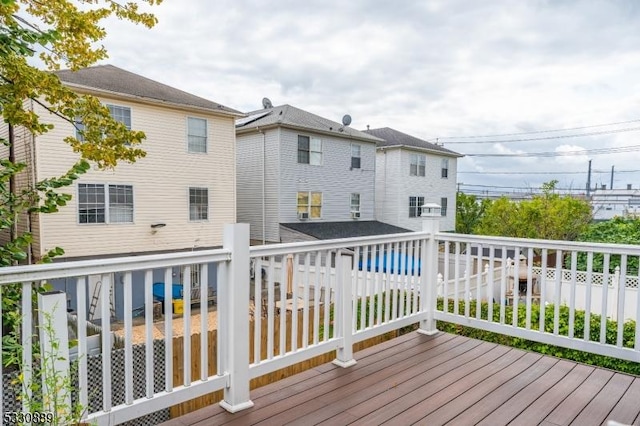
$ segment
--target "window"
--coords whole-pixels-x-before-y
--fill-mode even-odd
[[[409,217],[420,217],[422,213],[422,207],[424,204],[424,197],[418,196],[410,196],[409,199]]]
[[[351,147],[351,168],[354,169],[360,169],[361,167],[361,146],[357,144],[352,144]]]
[[[124,124],[127,129],[131,130],[131,108],[127,107],[112,105],[107,105],[111,115],[115,120]]]
[[[297,192],[297,214],[302,214],[307,213],[309,217],[313,219],[317,219],[321,218],[322,198],[322,192]]]
[[[124,185],[109,185],[109,222],[114,223],[133,223],[133,193],[132,186]]]
[[[441,178],[448,178],[449,164],[449,160],[447,159],[442,159],[441,166]]]
[[[208,188],[189,188],[189,215],[190,221],[197,221],[208,220]]]
[[[78,205],[79,223],[83,224],[92,223],[133,223],[133,191],[132,186],[126,185],[81,184],[78,184]]]
[[[441,203],[441,216],[446,216],[448,200],[446,197],[442,197],[441,200],[440,205]]]
[[[425,176],[426,162],[426,156],[418,154],[410,154],[410,176]]]
[[[75,136],[78,141],[83,142],[85,141],[84,133],[85,129],[85,127],[81,119],[82,118],[75,118],[74,120],[75,132]]]
[[[191,264],[190,267],[190,285],[191,289],[200,287],[201,279],[201,274],[202,264]],[[186,273],[185,267],[180,267],[180,283],[185,283],[185,271]]]
[[[322,165],[322,140],[315,138],[310,138],[306,136],[302,136],[298,135],[298,163],[303,164],[318,165]]]
[[[352,193],[350,197],[350,211],[353,212],[360,212],[360,194],[358,193]]]
[[[206,119],[188,117],[188,152],[195,153],[207,153],[207,123]]]

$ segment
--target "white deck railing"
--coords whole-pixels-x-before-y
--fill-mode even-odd
[[[346,367],[355,363],[351,344],[418,322],[421,333],[436,333],[435,320],[441,320],[528,339],[640,362],[639,341],[631,349],[624,346],[622,324],[626,317],[638,318],[640,312],[625,310],[625,301],[635,288],[620,285],[615,296],[617,327],[616,342],[607,342],[604,330],[593,341],[590,336],[592,308],[586,309],[584,324],[576,324],[576,287],[585,286],[586,307],[598,305],[603,313],[601,323],[605,330],[611,296],[594,282],[593,257],[603,254],[605,271],[601,282],[608,282],[610,261],[613,255],[621,255],[620,279],[626,279],[628,258],[640,256],[640,247],[485,237],[430,232],[412,233],[302,243],[249,247],[248,225],[230,225],[225,228],[223,248],[216,250],[4,268],[0,269],[0,286],[20,283],[21,293],[23,365],[31,365],[33,354],[32,294],[34,285],[62,278],[74,279],[76,286],[79,403],[89,408],[92,385],[88,376],[86,322],[89,300],[87,275],[101,275],[102,283],[110,283],[115,273],[123,275],[125,377],[113,378],[111,361],[112,339],[107,331],[112,329],[109,301],[110,286],[103,284],[100,311],[102,335],[101,381],[102,397],[98,407],[87,411],[85,418],[100,425],[117,424],[219,390],[224,390],[223,407],[232,412],[251,407],[249,380],[336,349],[336,364]],[[173,366],[174,325],[167,314],[162,328],[164,380],[160,390],[154,387],[154,332],[161,325],[153,320],[153,276],[161,272],[166,283],[172,283],[176,267],[185,268],[183,285],[188,288],[191,265],[201,265],[201,294],[207,295],[213,273],[217,283],[217,353],[199,352],[200,376],[191,379],[192,354],[191,339],[184,339],[182,349],[183,366]],[[184,292],[184,313],[178,320],[186,336],[200,332],[200,348],[209,348],[209,334],[201,331],[212,329],[210,312],[214,309],[203,302],[199,323],[192,322],[191,292]],[[132,294],[144,293],[144,319],[145,361],[143,371],[134,371],[134,335]],[[571,263],[569,282],[560,280],[562,266],[547,267],[550,252]],[[562,297],[568,288],[568,326],[560,328]],[[523,254],[527,263],[508,266],[507,251]],[[164,313],[172,312],[172,286],[165,286]],[[113,398],[114,380],[125,380],[123,399]],[[521,295],[513,277],[519,277],[522,268],[526,274],[526,292]],[[587,271],[577,271],[577,253],[587,253]],[[136,394],[134,380],[142,374],[145,379],[144,395]],[[174,385],[174,368],[184,370],[183,384]],[[542,319],[552,311],[552,327],[543,324],[541,318],[534,321],[537,311]],[[577,282],[578,273],[584,273],[585,284]],[[436,308],[438,290],[442,295],[440,309]],[[536,284],[539,289],[539,299],[553,304],[537,303]],[[249,270],[252,263],[256,278],[251,280]],[[437,223],[432,217],[424,220],[430,226]],[[133,275],[144,276],[143,282],[136,282]],[[485,310],[473,308],[487,301]],[[519,309],[523,311],[524,322],[518,320]],[[466,274],[463,265],[475,265]],[[449,265],[438,272],[438,265]]]

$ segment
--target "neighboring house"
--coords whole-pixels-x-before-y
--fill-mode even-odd
[[[597,188],[591,193],[590,200],[593,211],[594,220],[609,220],[616,216],[632,216],[637,217],[640,213],[640,189],[633,189],[631,184],[628,184],[626,189],[607,189],[604,186]]]
[[[238,222],[250,223],[252,240],[262,243],[298,240],[284,224],[304,224],[350,222],[364,223],[374,221],[376,143],[382,141],[376,137],[289,105],[271,107],[269,102],[266,109],[248,113],[247,117],[236,121],[237,154],[237,202]],[[370,227],[369,223],[357,226]]]
[[[457,177],[457,159],[463,155],[390,128],[386,127],[377,129],[369,129],[364,132],[384,140],[378,143],[376,158],[376,217],[379,221],[418,232],[422,227],[421,206],[426,203],[435,203],[441,206],[442,217],[440,228],[444,231],[455,230]]]
[[[112,116],[134,129],[144,131],[146,138],[141,147],[148,154],[133,164],[122,163],[112,170],[101,171],[93,168],[72,185],[62,189],[74,198],[57,213],[33,215],[21,222],[22,231],[30,227],[34,235],[33,256],[36,260],[50,249],[60,245],[66,252],[58,261],[99,256],[142,254],[213,247],[222,245],[223,224],[236,222],[235,175],[235,119],[244,114],[224,106],[110,65],[103,65],[74,71],[64,70],[56,73],[65,85],[78,93],[95,95],[110,109]],[[48,112],[36,103],[31,103],[33,109],[45,123],[51,123],[56,127],[48,133],[35,137],[23,129],[16,129],[16,146],[17,160],[26,162],[30,167],[18,177],[20,186],[31,185],[36,181],[64,174],[79,158],[63,140],[67,136],[78,134],[73,125]],[[155,280],[165,281],[161,270]],[[198,270],[191,272],[195,282],[198,278]],[[174,274],[176,282],[182,279],[177,270]]]

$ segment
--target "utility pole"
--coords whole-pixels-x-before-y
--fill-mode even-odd
[[[613,189],[614,175],[614,166],[612,166],[611,171],[610,185],[610,189]]]
[[[591,170],[592,160],[589,160],[588,165],[588,174],[586,188],[586,196],[589,197],[590,197],[591,178]]]

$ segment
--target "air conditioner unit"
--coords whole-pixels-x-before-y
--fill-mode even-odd
[[[305,220],[309,218],[309,213],[307,212],[299,212],[298,215],[298,219],[301,220]]]
[[[360,212],[358,211],[352,211],[351,214],[352,219],[359,219],[360,217]]]

